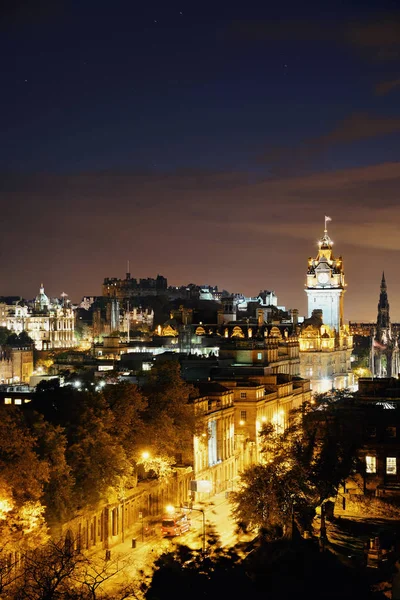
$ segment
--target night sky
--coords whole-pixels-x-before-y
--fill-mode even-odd
[[[345,318],[352,320],[375,320],[381,274],[385,270],[392,321],[400,321],[400,153],[400,14],[398,2],[298,2],[236,2],[59,0],[37,1],[3,0],[0,11],[0,58],[1,72],[0,117],[0,164],[1,232],[0,295],[35,296],[42,280],[47,294],[55,297],[65,290],[75,303],[85,295],[100,295],[103,277],[124,275],[128,258],[132,277],[166,276],[171,286],[190,283],[218,285],[220,289],[255,295],[262,289],[275,290],[280,304],[306,312],[305,277],[308,257],[316,254],[316,242],[323,232],[324,215],[332,217],[329,227],[336,254],[343,256],[348,286],[345,299]]]

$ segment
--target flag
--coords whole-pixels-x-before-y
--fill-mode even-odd
[[[325,216],[325,222],[328,222],[332,220],[331,217],[327,216]]]

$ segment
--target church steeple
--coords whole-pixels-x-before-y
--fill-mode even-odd
[[[387,291],[387,287],[384,273],[383,271],[380,289],[380,294],[378,306],[377,326],[378,332],[384,330],[389,330],[390,326],[389,305]]]

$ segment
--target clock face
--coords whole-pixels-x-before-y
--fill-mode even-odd
[[[323,284],[328,282],[329,278],[328,274],[325,272],[321,272],[323,273],[319,273],[317,277],[319,283]]]

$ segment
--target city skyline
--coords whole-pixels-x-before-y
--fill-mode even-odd
[[[345,321],[375,321],[381,276],[385,271],[392,321],[400,321],[400,282],[398,278],[400,157],[400,14],[394,11],[392,2],[368,0],[359,7],[340,2],[325,7],[317,3],[233,7],[225,1],[211,7],[157,2],[139,8],[119,0],[110,8],[107,2],[45,2],[35,9],[18,0],[1,15],[1,59],[4,89],[1,100],[0,201],[3,208],[3,234],[1,240],[0,294],[33,297],[42,281],[50,297],[66,292],[75,303],[84,295],[100,295],[103,277],[124,277],[127,259],[133,277],[142,278],[163,274],[171,285],[208,284],[252,297],[262,289],[275,290],[280,304],[306,313],[305,283],[308,257],[316,254],[326,214],[330,216],[329,233],[335,243],[334,254],[343,256],[346,279]]]

